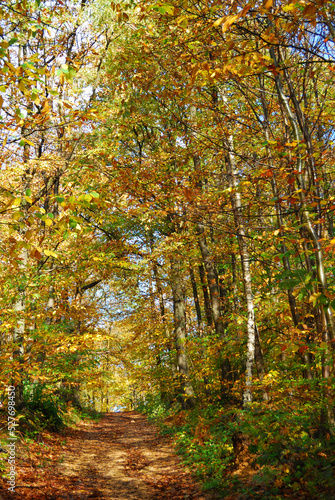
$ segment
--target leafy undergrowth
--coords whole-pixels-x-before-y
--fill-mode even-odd
[[[250,499],[327,499],[331,498],[335,490],[335,439],[328,432],[319,432],[316,412],[310,412],[310,406],[301,404],[298,408],[278,406],[274,403],[254,403],[246,413],[236,408],[225,408],[216,404],[205,408],[198,407],[191,411],[182,411],[178,405],[165,405],[158,400],[153,399],[140,409],[161,426],[162,433],[173,435],[177,449],[186,465],[191,468],[202,484],[203,489],[217,492],[220,498],[245,500]]]
[[[42,386],[37,386],[35,390],[25,395],[25,409],[15,414],[16,422],[15,435],[17,439],[15,449],[15,459],[17,478],[21,482],[30,484],[32,489],[34,481],[43,476],[45,484],[52,484],[53,466],[56,456],[59,463],[65,455],[65,441],[67,432],[72,428],[76,428],[81,421],[99,420],[103,415],[95,410],[74,407],[52,393],[48,393]],[[8,450],[9,436],[7,428],[7,411],[3,408],[0,413],[0,443],[1,447],[0,458],[0,489],[5,493],[8,488],[7,480],[9,471],[8,456]]]

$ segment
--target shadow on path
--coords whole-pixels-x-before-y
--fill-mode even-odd
[[[99,422],[92,425],[82,424],[79,429],[69,432],[61,456],[55,456],[53,461],[41,475],[32,474],[30,485],[25,475],[23,484],[20,480],[14,497],[20,499],[76,500],[94,498],[104,500],[204,500],[209,498],[200,491],[194,480],[181,464],[167,438],[159,436],[154,425],[148,423],[145,417],[135,412],[107,413]]]

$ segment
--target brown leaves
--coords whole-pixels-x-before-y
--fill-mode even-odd
[[[312,19],[314,18],[317,11],[317,7],[312,3],[310,3],[304,8],[303,13],[304,16],[310,19]]]
[[[130,475],[139,471],[140,471],[149,465],[150,461],[146,458],[140,450],[136,448],[132,448],[128,450],[127,462],[126,460],[125,469],[127,474]]]

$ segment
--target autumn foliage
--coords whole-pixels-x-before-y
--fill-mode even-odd
[[[335,346],[334,229],[334,6],[326,1],[175,2],[46,2],[2,2],[0,89],[2,148],[0,178],[1,228],[1,337],[1,391],[10,383],[16,386],[17,405],[25,422],[36,393],[63,403],[103,410],[139,407],[164,423],[168,432],[176,432],[181,451],[190,459],[208,488],[220,490],[228,474],[242,490],[240,498],[327,498],[334,485],[334,350]]]

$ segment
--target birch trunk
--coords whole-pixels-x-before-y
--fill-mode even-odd
[[[256,326],[255,322],[254,303],[252,289],[250,266],[250,259],[245,237],[245,232],[242,219],[242,207],[240,194],[238,190],[237,176],[235,162],[233,136],[229,135],[227,140],[228,154],[228,174],[231,191],[231,199],[235,223],[238,234],[238,238],[242,267],[243,280],[247,307],[247,345],[246,368],[246,374],[245,389],[243,393],[243,408],[247,408],[252,401],[252,393],[253,367],[256,353],[255,344]],[[262,352],[260,350],[258,354]]]
[[[16,410],[20,410],[24,407],[23,386],[23,369],[19,366],[23,363],[24,349],[23,345],[25,333],[25,312],[26,308],[25,289],[25,285],[19,285],[18,290],[18,298],[14,306],[14,309],[17,314],[17,318],[16,325],[14,329],[13,338],[14,347],[13,356],[13,361],[18,363],[17,369],[17,373],[19,380],[16,385],[15,396],[15,400]],[[20,254],[20,263],[19,267],[23,278],[28,262],[28,251],[24,247]]]

